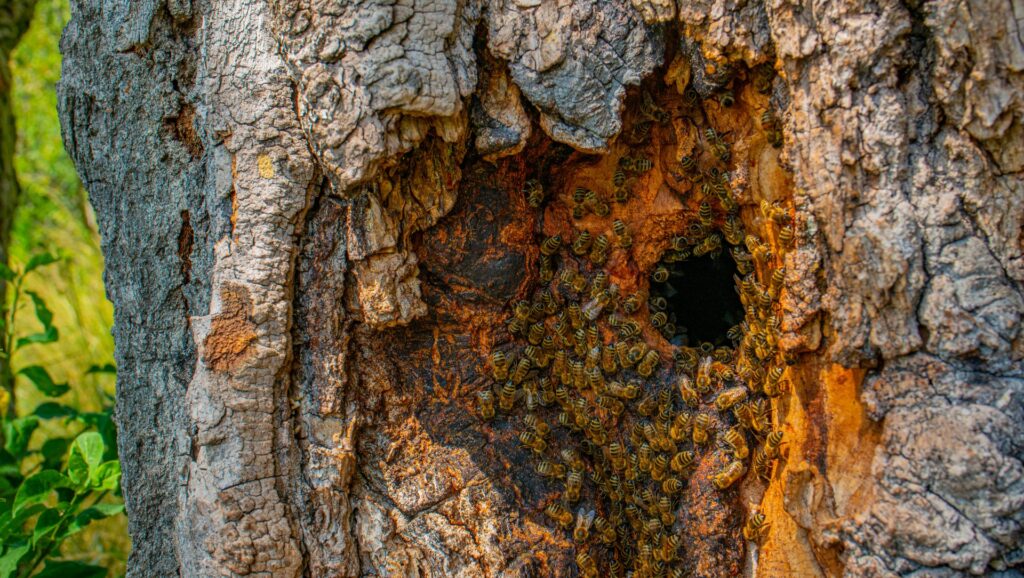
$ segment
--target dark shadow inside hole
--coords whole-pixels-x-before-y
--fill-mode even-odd
[[[663,297],[667,303],[666,313],[676,326],[676,333],[669,339],[674,345],[697,346],[704,341],[717,346],[730,344],[727,335],[729,328],[740,323],[745,315],[737,292],[734,275],[739,275],[732,258],[704,256],[679,262],[662,264],[669,270],[669,278],[665,283],[651,283],[651,297]]]

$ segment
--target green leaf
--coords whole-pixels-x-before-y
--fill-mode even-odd
[[[78,420],[100,433],[106,446],[106,451],[104,455],[104,460],[117,459],[116,427],[113,421],[110,408],[109,410],[98,412],[86,412],[80,413],[77,417]]]
[[[30,551],[30,546],[27,542],[21,545],[9,544],[0,558],[0,578],[9,578],[17,572],[19,561]]]
[[[41,253],[33,256],[26,265],[24,271],[24,275],[42,266],[48,265],[57,262],[59,258],[49,253]]]
[[[33,414],[42,419],[50,419],[64,417],[73,417],[78,415],[78,411],[69,406],[64,405],[57,402],[45,402],[36,407]]]
[[[12,535],[23,536],[23,526],[27,520],[46,509],[46,505],[38,504],[27,507],[15,514],[4,516],[4,520],[0,527],[0,544],[9,542]]]
[[[4,449],[16,459],[24,456],[32,434],[38,426],[39,420],[35,415],[3,421],[4,445]]]
[[[13,281],[17,276],[15,272],[5,263],[0,262],[0,277],[7,281]]]
[[[63,514],[58,508],[47,508],[39,517],[36,521],[31,540],[32,544],[35,545],[42,539],[47,537],[61,522]]]
[[[94,489],[101,490],[116,491],[119,486],[121,474],[120,463],[116,460],[110,460],[99,465],[93,473],[90,479],[90,484]]]
[[[101,567],[73,561],[47,561],[45,568],[40,572],[34,575],[34,578],[105,578],[107,575],[107,569]]]
[[[86,372],[86,374],[103,373],[116,374],[116,366],[110,363],[102,365],[91,365]]]
[[[84,510],[78,514],[65,531],[61,534],[60,539],[62,540],[82,530],[92,522],[120,514],[124,511],[124,506],[120,504],[99,504]]]
[[[31,291],[26,291],[26,293],[31,299],[34,306],[36,317],[45,329],[49,329],[52,325],[53,315],[42,298],[35,292]]]
[[[70,440],[66,438],[50,438],[43,442],[39,452],[43,457],[43,462],[42,467],[49,469],[60,469],[64,457],[67,453],[70,445]]]
[[[16,348],[21,348],[21,347],[33,344],[43,344],[56,342],[59,338],[59,334],[56,327],[50,326],[45,331],[37,333],[18,339],[16,344]]]
[[[25,479],[18,491],[15,498],[13,512],[16,513],[23,508],[30,505],[42,502],[56,489],[62,487],[68,487],[70,483],[67,477],[54,470],[43,470]]]
[[[37,365],[31,365],[20,370],[18,374],[24,376],[29,379],[38,390],[45,395],[51,397],[58,397],[70,390],[69,386],[65,383],[54,383],[52,378],[44,367]]]
[[[86,432],[79,435],[73,442],[68,464],[68,475],[76,485],[83,485],[91,478],[102,460],[105,448],[102,436],[96,432]]]

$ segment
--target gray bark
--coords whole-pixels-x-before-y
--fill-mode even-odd
[[[572,566],[572,543],[544,539],[539,522],[487,458],[474,420],[460,418],[472,405],[484,362],[468,353],[493,337],[471,317],[493,320],[522,289],[518,278],[531,251],[507,236],[534,226],[499,183],[529,169],[514,155],[546,138],[598,155],[617,150],[627,92],[664,65],[710,91],[706,64],[728,58],[737,67],[774,66],[780,73],[770,98],[784,120],[785,144],[772,198],[794,203],[798,243],[787,255],[781,348],[798,359],[788,373],[794,386],[774,407],[792,442],[763,494],[773,532],[746,571],[763,575],[962,575],[1020,568],[1024,561],[1024,429],[1022,194],[1024,91],[1024,11],[1007,2],[702,1],[428,0],[397,2],[146,0],[131,2],[72,0],[72,19],[61,42],[66,61],[59,93],[65,143],[91,196],[103,238],[108,294],[114,305],[120,447],[133,552],[130,575],[485,576],[567,574]],[[493,261],[471,242],[458,255],[446,253],[462,222],[506,244]],[[695,575],[725,575],[742,554],[700,543]],[[473,305],[463,319],[445,300],[452,295]],[[445,279],[448,294],[436,292],[431,279]],[[756,187],[761,174],[738,173]],[[472,220],[487,208],[494,219]]]

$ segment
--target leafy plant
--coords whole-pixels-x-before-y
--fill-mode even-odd
[[[0,458],[0,578],[55,577],[104,577],[107,573],[105,568],[68,560],[56,560],[63,542],[93,522],[121,513],[124,505],[107,501],[107,496],[119,497],[121,472],[116,456],[116,440],[109,399],[106,410],[99,412],[83,412],[54,400],[41,403],[30,415],[18,416],[16,408],[16,385],[26,382],[48,398],[60,398],[71,389],[66,383],[56,383],[44,366],[31,365],[15,370],[12,361],[18,351],[25,347],[53,344],[60,338],[51,312],[40,295],[24,288],[25,280],[34,270],[57,261],[51,254],[34,256],[18,273],[0,263],[0,277],[7,284],[6,299],[0,315],[0,395],[6,409],[0,422],[1,441]],[[29,304],[39,326],[38,331],[23,336],[18,331],[18,314]],[[72,437],[43,436],[42,424],[61,421],[65,430],[79,432]],[[113,372],[113,366],[94,367],[89,372]]]

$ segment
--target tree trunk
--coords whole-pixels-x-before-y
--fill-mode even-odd
[[[119,434],[135,576],[481,576],[658,575],[861,576],[978,574],[1024,566],[1024,371],[1021,366],[1024,66],[1020,8],[1005,2],[695,1],[516,0],[413,2],[73,0],[59,97],[65,140],[98,214],[116,320]],[[577,532],[592,510],[600,518],[585,537]]]

